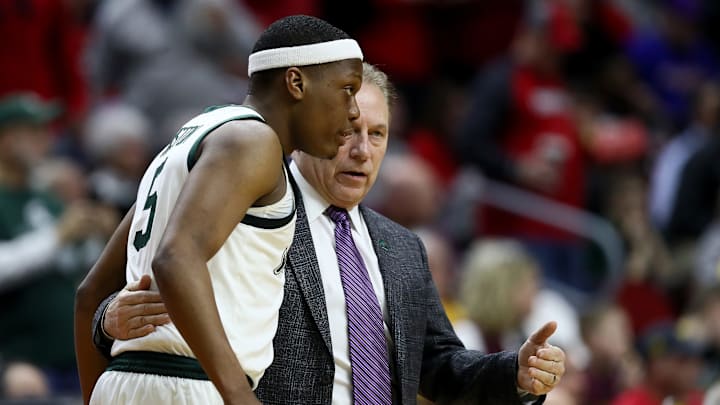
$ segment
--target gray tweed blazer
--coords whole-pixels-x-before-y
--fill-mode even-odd
[[[368,208],[361,206],[361,211],[370,233],[384,283],[389,319],[388,325],[394,344],[392,355],[394,404],[416,404],[418,392],[438,403],[499,404],[520,404],[516,389],[517,353],[484,354],[466,350],[456,336],[442,307],[429,270],[424,246],[415,234]],[[290,249],[286,269],[285,297],[280,310],[278,330],[274,340],[274,361],[266,371],[256,391],[258,398],[265,404],[331,405],[334,374],[331,340],[324,293],[319,269],[315,251],[300,194],[296,193],[298,200],[295,239]]]

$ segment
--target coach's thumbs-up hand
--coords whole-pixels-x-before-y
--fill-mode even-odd
[[[557,322],[548,322],[529,337],[521,347],[518,354],[518,367],[517,384],[520,389],[536,395],[542,395],[548,393],[558,384],[565,372],[565,353],[558,347],[551,345],[547,341],[557,329]]]

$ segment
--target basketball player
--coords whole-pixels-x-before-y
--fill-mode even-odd
[[[352,135],[351,123],[359,114],[355,98],[362,81],[362,54],[359,46],[342,31],[321,20],[305,16],[291,16],[275,22],[260,36],[249,59],[250,88],[243,105],[220,107],[193,118],[180,129],[172,141],[154,159],[142,179],[134,209],[126,216],[99,260],[78,289],[76,309],[76,347],[84,401],[101,404],[194,403],[259,404],[252,391],[272,361],[274,337],[283,296],[285,255],[291,242],[295,224],[294,196],[282,158],[296,149],[318,157],[332,158],[346,137]],[[90,323],[95,306],[111,291],[104,291],[127,260],[126,281],[131,282],[152,273],[173,322],[142,338],[114,342],[112,351],[113,359],[98,380],[104,362],[92,350]]]

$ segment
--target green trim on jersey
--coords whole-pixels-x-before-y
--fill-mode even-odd
[[[231,103],[229,104],[215,105],[207,107],[203,112],[203,113],[207,113],[221,108],[228,107],[245,107],[245,106],[234,104]]]
[[[296,185],[289,168],[287,161],[283,159],[283,168],[287,181],[291,187],[291,191],[294,195],[292,212],[287,216],[283,218],[264,218],[251,215],[246,213],[241,222],[247,225],[259,228],[268,229],[275,229],[280,228],[286,225],[295,217],[297,204],[297,196],[300,192]]]
[[[246,225],[253,226],[256,228],[273,229],[281,228],[289,223],[295,216],[295,211],[297,207],[297,198],[293,198],[293,211],[284,218],[264,218],[246,213],[241,222]],[[296,188],[295,181],[292,177],[287,161],[283,159],[283,173],[286,177],[293,195],[296,196],[301,192]]]
[[[295,215],[295,210],[293,207],[293,211],[287,216],[283,218],[265,218],[254,216],[247,213],[241,221],[241,222],[247,225],[259,228],[268,229],[273,229],[280,228],[288,224],[292,220]]]
[[[244,114],[232,117],[231,117],[215,125],[210,128],[197,138],[195,142],[188,153],[187,162],[187,167],[189,172],[197,161],[197,152],[199,148],[201,143],[204,139],[207,136],[213,131],[222,125],[228,122],[233,121],[251,119],[259,121],[265,123],[265,121],[262,117],[258,115],[248,114]],[[216,109],[222,107],[217,107]]]

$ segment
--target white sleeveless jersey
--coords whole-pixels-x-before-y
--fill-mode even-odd
[[[286,192],[281,200],[269,206],[250,208],[242,221],[236,227],[217,253],[207,263],[217,306],[225,331],[242,367],[253,382],[254,388],[273,359],[272,341],[277,329],[278,311],[283,299],[284,269],[287,252],[292,241],[295,225],[295,213],[294,194],[285,169]],[[128,282],[136,281],[144,274],[152,275],[151,264],[179,194],[195,161],[195,155],[201,142],[210,132],[228,121],[247,119],[263,120],[257,112],[243,106],[225,106],[210,111],[193,118],[181,128],[170,143],[151,163],[141,181],[128,241],[126,277]],[[117,340],[113,345],[112,354],[117,355],[125,351],[155,351],[191,357],[195,356],[174,325],[170,324],[159,327],[152,333],[144,337],[125,341]],[[278,155],[278,165],[283,163]],[[153,281],[153,290],[158,288]]]

